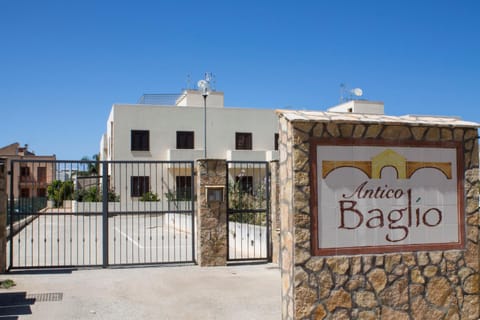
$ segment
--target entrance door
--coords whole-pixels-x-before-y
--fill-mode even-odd
[[[227,189],[227,214],[228,244],[228,261],[242,261],[261,260],[270,261],[271,257],[270,206],[270,175],[268,162],[230,161],[227,164],[227,174],[228,178]]]

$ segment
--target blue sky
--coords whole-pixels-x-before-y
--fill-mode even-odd
[[[458,115],[467,120],[480,122],[480,109],[477,104],[480,81],[480,1],[473,0],[359,1],[187,1],[45,1],[0,0],[0,100],[2,115],[0,147],[14,142],[27,143],[38,154],[56,154],[58,159],[78,159],[98,152],[100,138],[106,128],[106,119],[113,103],[135,103],[143,93],[178,93],[187,86],[187,74],[195,84],[208,71],[216,74],[216,89],[225,92],[225,103],[229,106],[323,110],[338,103],[341,83],[362,88],[366,99],[384,101],[387,115],[412,114]]]

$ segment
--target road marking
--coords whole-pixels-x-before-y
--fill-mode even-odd
[[[115,227],[116,232],[117,231],[123,236],[127,238],[127,240],[131,241],[131,242],[139,248],[143,249],[144,247],[128,235],[120,230],[118,227]]]

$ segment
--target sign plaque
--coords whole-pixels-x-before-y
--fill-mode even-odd
[[[312,246],[314,255],[369,254],[403,251],[437,250],[458,249],[463,248],[465,231],[464,222],[463,155],[460,143],[449,142],[431,143],[414,141],[402,142],[394,142],[345,139],[318,139],[311,142],[312,204]]]

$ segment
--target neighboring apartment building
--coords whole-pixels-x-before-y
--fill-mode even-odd
[[[191,161],[205,158],[204,133],[206,129],[206,157],[210,159],[222,159],[230,161],[269,161],[278,159],[278,119],[274,110],[225,107],[223,92],[210,92],[205,101],[200,90],[186,90],[175,98],[173,103],[167,104],[152,102],[149,96],[143,96],[140,104],[114,104],[108,117],[106,132],[101,139],[100,160],[145,161]],[[130,178],[123,178],[131,182],[127,193],[132,198],[138,197],[143,193],[151,189],[157,189],[153,185],[156,178],[147,176],[130,174]],[[188,189],[193,182],[190,177],[184,176],[181,170],[169,170],[176,189]],[[247,177],[242,180],[246,184],[254,183]],[[203,122],[206,111],[206,128]],[[111,186],[115,188],[117,184],[111,181]]]
[[[55,155],[47,156],[37,156],[33,152],[28,150],[28,144],[21,148],[19,143],[13,143],[0,149],[0,158],[6,158],[7,171],[11,171],[11,166],[12,160],[28,160],[25,162],[14,162],[13,173],[13,193],[14,199],[25,198],[31,198],[38,197],[43,198],[47,196],[47,187],[55,178],[55,165],[52,161],[56,160]],[[7,192],[10,197],[11,183],[10,177],[7,181]]]

